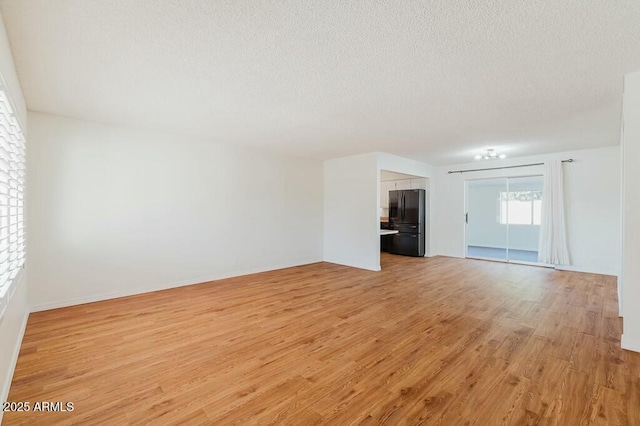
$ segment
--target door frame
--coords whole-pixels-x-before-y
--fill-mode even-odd
[[[468,203],[469,187],[469,182],[474,181],[505,179],[506,181],[506,191],[510,192],[510,179],[524,178],[529,177],[544,177],[544,175],[538,174],[527,174],[523,175],[517,175],[501,176],[464,179],[464,204],[465,220],[463,224],[464,230],[464,250],[465,258],[516,264],[553,268],[554,265],[538,262],[532,262],[517,260],[511,260],[509,257],[509,238],[508,207],[507,210],[507,220],[506,255],[506,259],[489,258],[476,256],[469,256],[468,251],[469,246],[468,241],[469,234],[468,231],[468,211],[469,207]]]

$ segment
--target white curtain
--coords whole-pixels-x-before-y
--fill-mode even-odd
[[[542,207],[538,261],[544,263],[558,265],[569,265],[570,262],[566,239],[566,232],[564,212],[563,181],[562,161],[557,160],[545,162],[544,169],[544,184],[542,198]]]

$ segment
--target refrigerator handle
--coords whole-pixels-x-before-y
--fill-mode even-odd
[[[465,213],[465,223],[467,224],[469,223],[468,218],[469,214],[467,213],[469,212]]]
[[[403,221],[406,220],[406,195],[404,190],[403,193]]]

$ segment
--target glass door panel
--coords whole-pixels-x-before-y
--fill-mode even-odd
[[[538,251],[543,183],[543,176],[509,178],[508,185],[508,192],[501,194],[501,209],[507,213],[503,218],[504,223],[508,226],[508,261],[538,263]]]
[[[467,194],[466,257],[475,258],[508,261],[508,226],[506,218],[507,213],[506,208],[501,201],[502,194],[508,193],[508,178],[473,180],[467,181]]]

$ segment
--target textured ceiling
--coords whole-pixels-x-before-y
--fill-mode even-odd
[[[255,145],[294,155],[322,159],[379,150],[439,164],[466,162],[477,152],[493,146],[510,157],[617,144],[623,74],[640,69],[640,2],[636,0],[478,0],[384,1],[154,0],[0,0],[0,4],[29,110],[206,137],[214,141]]]

